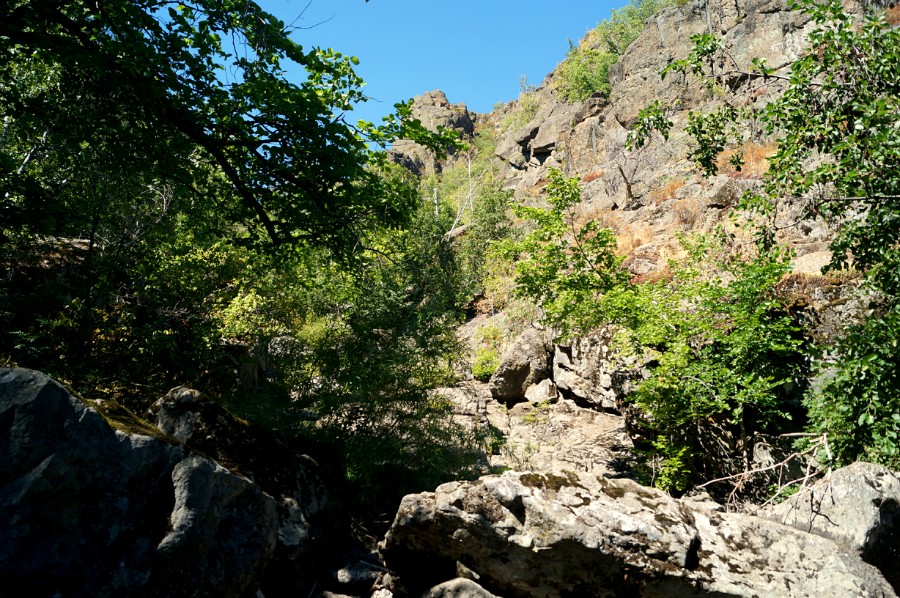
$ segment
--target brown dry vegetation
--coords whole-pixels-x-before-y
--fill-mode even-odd
[[[754,142],[747,142],[736,148],[725,150],[717,157],[716,165],[720,173],[725,174],[733,178],[744,179],[758,179],[765,175],[769,167],[768,158],[776,152],[776,143],[759,144]],[[744,163],[739,172],[729,161],[738,151],[742,151]]]
[[[794,302],[810,302],[816,289],[841,286],[860,278],[860,274],[854,271],[843,271],[824,274],[800,273],[787,273],[776,286],[776,292]]]
[[[695,198],[686,198],[670,204],[675,223],[680,226],[683,231],[689,231],[694,229],[700,220],[701,210],[700,202]]]
[[[900,25],[900,4],[894,4],[885,10],[885,16],[887,21],[890,25],[895,26]]]
[[[589,183],[603,176],[605,172],[601,170],[597,171],[591,172],[585,175],[581,180],[582,183]]]
[[[674,279],[674,274],[668,264],[659,270],[644,274],[637,274],[632,276],[630,280],[631,284],[648,284],[662,282],[670,282]]]
[[[601,228],[607,228],[612,230],[618,232],[620,216],[614,212],[602,209],[593,203],[581,203],[577,208],[572,222],[572,226],[575,230],[579,230],[585,226],[589,221],[596,221]]]
[[[651,228],[645,225],[635,223],[621,227],[617,230],[613,229],[616,233],[617,247],[616,253],[623,256],[628,256],[635,250],[649,242],[654,238],[655,234]]]
[[[674,198],[677,191],[686,184],[682,178],[676,178],[670,180],[663,185],[652,190],[648,194],[648,198],[652,203],[659,204]]]

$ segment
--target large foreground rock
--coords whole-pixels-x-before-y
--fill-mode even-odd
[[[471,482],[444,484],[434,491],[405,497],[381,547],[387,566],[396,572],[395,592],[414,595],[442,581],[454,578],[459,568],[472,572],[487,591],[506,597],[611,596],[671,597],[690,596],[792,597],[847,596],[887,597],[896,595],[877,570],[829,540],[767,520],[722,512],[716,504],[680,501],[626,479],[608,479],[588,474],[563,476],[508,472]]]
[[[807,490],[802,491],[765,512],[767,517],[801,530],[829,538],[879,568],[895,589],[900,589],[900,475],[882,466],[870,463],[857,462],[834,472]]]
[[[150,412],[156,416],[156,424],[162,432],[250,479],[276,500],[278,520],[276,551],[266,570],[265,589],[276,588],[279,596],[289,591],[306,594],[315,582],[315,571],[312,566],[321,558],[322,517],[327,495],[324,484],[318,472],[318,465],[309,457],[298,455],[266,431],[236,417],[198,391],[181,387],[171,391],[152,405]]]
[[[127,596],[241,596],[253,588],[275,548],[277,531],[276,502],[252,482],[172,440],[114,405],[101,406],[105,416],[46,376],[36,371],[0,368],[0,596],[66,597]]]

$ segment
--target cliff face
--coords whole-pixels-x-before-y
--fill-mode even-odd
[[[812,24],[803,12],[788,10],[786,0],[691,0],[684,5],[667,7],[645,22],[643,33],[631,44],[609,73],[611,92],[608,97],[597,94],[580,103],[569,103],[559,90],[559,70],[549,74],[537,89],[487,115],[474,115],[480,127],[492,128],[497,139],[496,154],[503,186],[514,191],[519,202],[537,201],[547,181],[548,168],[554,167],[582,180],[583,216],[595,218],[618,234],[619,250],[629,256],[626,265],[635,275],[647,274],[661,268],[681,251],[674,235],[691,230],[705,231],[723,222],[746,190],[756,187],[767,167],[766,158],[776,150],[772,139],[766,137],[759,122],[746,122],[747,135],[740,149],[745,155],[745,167],[739,172],[727,164],[727,154],[720,160],[720,174],[704,180],[687,158],[691,142],[683,131],[689,111],[710,111],[722,104],[726,92],[731,103],[739,107],[762,107],[780,91],[779,82],[750,82],[738,73],[726,78],[728,90],[711,92],[696,81],[674,74],[663,80],[659,73],[671,61],[686,58],[693,46],[690,36],[711,32],[722,38],[730,61],[714,65],[717,72],[750,71],[753,58],[764,59],[771,68],[783,68],[800,55]],[[795,271],[816,273],[831,259],[827,249],[830,232],[822,222],[803,220],[799,207],[789,208],[782,213],[786,226],[781,241],[796,249]],[[625,149],[626,136],[642,107],[660,99],[674,125],[668,142],[656,133],[648,145],[632,152]],[[430,92],[416,99],[416,108],[426,125],[442,124],[468,134],[471,126],[462,127],[454,115],[466,113],[464,104],[451,105],[441,92]],[[419,154],[406,146],[397,146],[398,161],[417,162],[417,171],[434,171],[435,165],[425,165]],[[440,122],[434,119],[438,98],[446,117]],[[862,6],[854,2],[851,8],[859,13]],[[532,115],[523,126],[523,115]]]
[[[719,72],[741,68],[749,71],[752,58],[761,58],[774,67],[783,67],[799,54],[811,24],[803,13],[787,10],[784,0],[714,0],[708,5],[702,0],[693,0],[682,6],[669,6],[645,22],[644,31],[610,70],[611,93],[608,98],[597,95],[577,104],[568,103],[557,90],[558,73],[551,73],[534,93],[539,107],[533,119],[521,128],[501,130],[499,117],[492,115],[499,134],[497,155],[504,163],[505,188],[513,189],[520,198],[540,194],[549,167],[561,168],[567,175],[577,175],[583,183],[583,211],[617,232],[620,250],[631,255],[626,265],[636,274],[644,274],[663,266],[678,249],[674,234],[690,230],[707,230],[725,219],[744,191],[757,185],[774,146],[758,132],[745,143],[746,166],[740,173],[726,166],[719,175],[705,180],[696,175],[696,169],[687,159],[690,141],[682,131],[689,111],[708,111],[722,103],[722,97],[681,76],[660,77],[659,72],[672,61],[685,58],[692,48],[691,36],[712,31],[721,37],[735,64],[716,64]],[[675,124],[668,142],[657,134],[646,147],[631,152],[625,149],[626,136],[642,107],[660,99]],[[827,260],[826,249],[828,232],[820,223],[807,222],[788,231],[784,240],[797,248],[798,270],[817,271]],[[778,87],[753,85],[736,75],[728,82],[739,106],[761,106],[770,99]],[[751,130],[759,123],[747,123]]]

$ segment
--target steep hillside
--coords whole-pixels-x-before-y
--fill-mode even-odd
[[[558,72],[551,73],[534,93],[539,107],[533,119],[520,128],[501,130],[499,115],[491,115],[500,133],[497,155],[504,163],[505,186],[521,197],[540,193],[549,167],[559,167],[568,175],[578,175],[583,184],[583,209],[615,230],[621,250],[630,253],[629,267],[634,274],[644,274],[662,266],[674,249],[673,236],[680,231],[705,230],[723,221],[745,190],[756,185],[765,168],[764,157],[774,149],[760,132],[746,144],[747,163],[740,173],[726,167],[723,173],[706,181],[697,176],[695,167],[687,160],[689,141],[682,131],[688,110],[710,110],[721,102],[720,97],[674,74],[663,80],[658,73],[671,61],[685,58],[692,48],[691,36],[711,31],[721,35],[735,62],[748,70],[753,57],[766,59],[771,66],[783,66],[797,55],[810,24],[803,13],[786,10],[783,0],[743,0],[710,4],[698,0],[679,6],[669,6],[647,21],[643,32],[610,70],[611,93],[608,98],[597,95],[579,104],[568,103],[558,92]],[[640,109],[655,100],[664,102],[675,125],[668,142],[658,136],[645,148],[631,152],[625,149],[626,136]],[[817,270],[824,262],[827,231],[814,222],[785,231],[786,240],[796,246],[800,270]],[[740,103],[760,105],[769,99],[776,86],[751,85],[735,74],[731,90],[738,94]],[[515,102],[504,110],[518,109]]]
[[[760,189],[778,143],[758,115],[786,90],[788,69],[805,54],[806,41],[816,26],[809,14],[791,9],[781,0],[749,0],[730,3],[691,2],[667,6],[643,23],[643,29],[608,72],[609,89],[573,103],[565,88],[566,62],[549,74],[538,88],[524,89],[518,99],[485,115],[469,115],[463,104],[451,104],[440,91],[417,98],[416,107],[430,126],[443,124],[465,135],[472,127],[479,152],[490,146],[491,164],[467,154],[418,171],[448,175],[426,179],[422,197],[447,202],[459,215],[472,205],[472,191],[489,179],[511,194],[516,214],[540,232],[529,243],[499,242],[501,257],[485,265],[483,290],[461,335],[471,344],[472,376],[487,382],[493,398],[512,406],[522,401],[551,403],[558,398],[574,401],[579,407],[628,414],[631,438],[678,469],[685,467],[675,448],[681,440],[681,422],[701,430],[690,450],[693,466],[708,479],[746,470],[754,456],[754,444],[766,434],[803,433],[815,396],[835,370],[835,344],[849,325],[880,309],[872,294],[858,292],[862,275],[856,271],[822,276],[842,220],[814,215],[802,200],[776,196],[775,222],[768,225],[791,262],[781,265],[757,252],[755,232],[732,217],[745,192]],[[709,114],[726,105],[735,109],[737,140],[712,155],[719,173],[706,177],[689,157],[696,148],[685,130],[696,113]],[[661,71],[691,56],[697,39],[712,32],[725,51],[702,65],[719,76],[714,85],[703,85],[697,76]],[[645,146],[631,150],[627,141],[643,108],[657,101],[672,124],[668,138],[655,131]],[[597,228],[578,239],[580,225],[592,220],[612,232],[611,246],[627,272],[623,276],[617,261],[586,255],[583,243],[608,234]],[[721,227],[730,233],[716,250],[702,249],[705,261],[689,253],[681,233],[707,233]],[[533,210],[560,201],[557,170],[580,179],[574,193],[581,203],[568,202],[557,223],[549,211]],[[547,339],[527,359],[515,354],[533,324]],[[727,468],[718,470],[705,440],[719,436]],[[761,59],[772,69],[766,79],[751,75]],[[580,51],[588,53],[601,36],[587,35]],[[499,430],[504,425],[487,410],[483,417]],[[530,311],[514,302],[523,298],[541,307]],[[610,280],[630,280],[627,284],[600,282],[609,266]],[[814,155],[802,167],[813,169],[823,160]],[[516,381],[511,392],[504,390],[511,375]],[[744,156],[742,165],[728,160],[736,154]],[[673,412],[656,412],[660,405],[671,405]],[[407,148],[395,147],[399,160]],[[745,403],[751,415],[741,420]]]
[[[428,126],[443,125],[467,135],[473,131],[473,120],[496,136],[496,158],[503,187],[514,191],[517,202],[532,202],[541,195],[551,166],[581,179],[584,217],[596,218],[616,232],[620,251],[630,256],[626,265],[633,274],[647,274],[665,266],[667,259],[678,253],[677,232],[705,230],[724,222],[744,191],[756,187],[767,168],[766,158],[774,152],[774,145],[756,122],[747,122],[749,133],[742,144],[719,158],[720,174],[704,180],[687,157],[691,142],[683,131],[688,111],[709,111],[722,104],[723,93],[733,94],[733,105],[761,108],[782,88],[781,81],[751,82],[741,71],[750,71],[753,58],[763,59],[778,72],[799,56],[812,24],[803,12],[788,10],[784,0],[742,0],[709,3],[693,0],[680,6],[670,5],[645,22],[643,31],[609,70],[610,94],[596,93],[583,102],[570,103],[560,89],[560,68],[549,74],[537,89],[523,91],[519,98],[485,115],[469,115],[463,103],[451,105],[441,92],[430,92],[416,99],[417,112]],[[714,93],[678,74],[662,79],[659,72],[672,61],[686,58],[693,46],[691,36],[710,32],[721,36],[731,60],[714,65],[721,72],[728,70],[727,89]],[[823,222],[801,221],[799,211],[787,209],[783,215],[782,241],[795,249],[794,271],[816,273],[831,259],[827,247],[830,234]],[[660,99],[674,124],[671,137],[665,141],[657,134],[649,145],[631,152],[625,146],[628,131],[635,122],[640,108]],[[401,164],[424,166],[422,149],[407,143],[394,148]],[[739,172],[727,163],[729,155],[739,150],[745,155],[745,165]],[[434,172],[434,164],[417,170]],[[435,120],[440,109],[448,113]]]

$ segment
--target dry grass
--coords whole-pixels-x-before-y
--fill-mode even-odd
[[[628,256],[637,248],[643,244],[643,240],[640,236],[636,236],[629,233],[624,233],[616,236],[617,246],[616,253],[621,256]]]
[[[675,223],[681,227],[683,231],[689,231],[695,228],[700,219],[701,212],[700,203],[696,198],[685,198],[673,204],[671,210]]]
[[[858,279],[861,275],[857,272],[851,270],[832,272],[827,274],[793,273],[786,274],[776,285],[776,292],[780,295],[787,298],[793,302],[806,302],[810,301],[815,290],[820,288],[841,286]]]
[[[576,212],[572,224],[573,228],[579,230],[588,222],[592,220],[596,221],[601,228],[608,228],[618,233],[620,216],[616,213],[600,209],[595,203],[582,203],[576,208]]]
[[[685,181],[680,178],[676,178],[669,181],[663,185],[650,191],[648,194],[648,199],[655,204],[659,204],[674,198],[677,191],[685,185]]]
[[[645,274],[633,275],[629,281],[633,284],[648,284],[662,282],[670,282],[674,279],[674,274],[668,264],[661,269]]]
[[[581,183],[589,183],[603,176],[605,172],[601,170],[599,171],[594,171],[587,174],[581,179]]]
[[[900,4],[894,4],[885,10],[885,16],[887,21],[890,25],[895,26],[900,25]]]
[[[634,224],[625,227],[616,233],[617,248],[616,253],[623,256],[628,256],[654,238],[654,231],[648,227]]]
[[[717,157],[716,165],[720,173],[725,174],[733,178],[744,179],[759,179],[767,173],[769,166],[768,158],[776,152],[776,143],[759,144],[754,142],[746,142],[737,148],[725,150]],[[731,158],[740,151],[743,153],[743,165],[739,171],[730,163]]]

